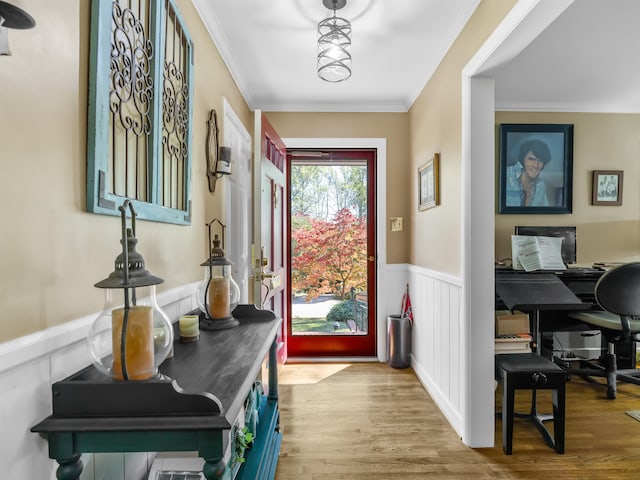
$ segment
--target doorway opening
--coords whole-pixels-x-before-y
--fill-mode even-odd
[[[376,229],[375,184],[376,150],[358,149],[335,149],[311,150],[297,149],[288,151],[289,219],[288,225],[290,288],[288,328],[289,356],[309,357],[338,356],[374,356],[376,349],[375,277],[376,273],[375,236]]]

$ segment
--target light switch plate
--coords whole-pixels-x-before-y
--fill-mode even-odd
[[[404,221],[403,217],[391,217],[390,222],[390,228],[392,232],[399,231],[403,231],[404,229]]]

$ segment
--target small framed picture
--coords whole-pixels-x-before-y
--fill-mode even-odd
[[[622,206],[623,182],[623,171],[619,170],[593,170],[592,197],[592,205]]]
[[[418,169],[419,210],[422,211],[436,206],[440,204],[439,191],[439,154],[435,153],[433,157]]]

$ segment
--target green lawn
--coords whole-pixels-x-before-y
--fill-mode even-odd
[[[330,334],[333,333],[349,333],[350,331],[345,322],[337,322],[341,325],[334,332],[333,323],[327,321],[323,318],[292,318],[292,329],[293,333],[305,333],[309,332],[326,333]]]

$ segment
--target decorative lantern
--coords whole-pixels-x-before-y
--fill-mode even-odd
[[[211,240],[211,233],[212,225],[217,222],[221,226],[223,239],[226,226],[217,218],[207,224],[209,245],[212,245],[211,256],[200,265],[205,267],[204,278],[198,289],[196,300],[201,311],[200,318],[200,327],[204,330],[216,330],[236,327],[240,323],[231,315],[238,303],[240,295],[239,288],[231,275],[231,262],[225,258],[223,249],[220,245],[221,241],[217,234]]]
[[[145,261],[141,254],[136,251],[135,224],[135,210],[128,199],[119,207],[122,223],[122,251],[115,260],[115,270],[105,279],[95,284],[96,287],[105,289],[105,307],[91,327],[88,337],[89,347],[93,362],[97,369],[115,380],[148,380],[157,376],[159,364],[170,354],[173,343],[173,327],[168,317],[157,304],[155,293],[155,285],[162,283],[163,279],[154,276],[145,269]],[[131,228],[126,228],[127,207],[131,212]],[[117,294],[118,288],[122,290],[123,298]]]

